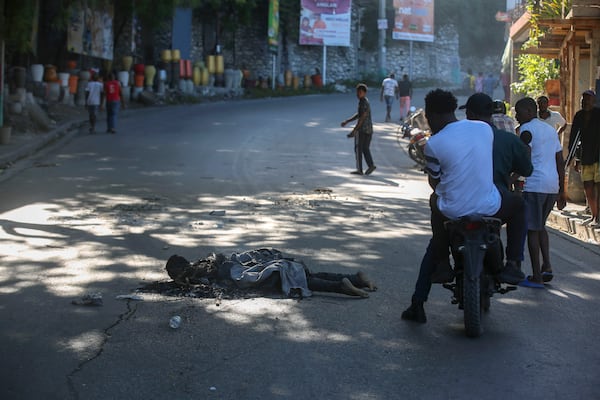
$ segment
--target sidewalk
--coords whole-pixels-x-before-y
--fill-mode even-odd
[[[25,160],[60,140],[74,136],[79,133],[82,128],[87,128],[87,112],[81,107],[64,113],[62,117],[50,131],[41,133],[21,132],[13,130],[10,142],[4,145],[0,145],[0,182],[10,177],[19,170],[12,169],[16,163]],[[600,245],[600,229],[593,229],[581,223],[590,216],[584,214],[585,204],[568,203],[564,210],[552,210],[547,222],[549,226],[583,242]],[[133,107],[143,113],[144,107]]]

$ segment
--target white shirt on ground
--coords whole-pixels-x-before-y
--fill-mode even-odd
[[[531,176],[526,178],[525,182],[524,191],[531,192],[551,194],[559,193],[559,178],[556,165],[556,153],[562,151],[561,144],[554,128],[538,119],[535,118],[530,121],[521,125],[520,130],[521,134],[526,131],[531,132],[532,140],[529,145],[531,149],[531,160],[533,167],[533,172]]]
[[[493,182],[493,131],[489,124],[479,121],[461,120],[449,124],[430,138],[425,147],[425,154],[428,160],[426,170],[432,178],[441,179],[435,190],[438,196],[438,207],[445,216],[452,219],[475,214],[491,216],[499,210],[501,203],[501,196]]]

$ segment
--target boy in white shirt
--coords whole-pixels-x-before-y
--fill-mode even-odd
[[[95,132],[95,126],[97,118],[97,112],[101,105],[103,100],[103,87],[102,83],[98,81],[98,76],[95,72],[92,76],[91,82],[89,81],[85,90],[86,93],[85,104],[88,110],[90,126],[89,130],[91,134]]]

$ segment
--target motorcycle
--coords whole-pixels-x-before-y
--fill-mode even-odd
[[[449,233],[452,255],[454,261],[455,281],[443,284],[443,287],[453,292],[452,304],[458,304],[459,309],[463,309],[465,333],[469,337],[478,337],[483,333],[482,318],[482,313],[490,311],[491,297],[496,293],[504,294],[516,290],[516,286],[508,285],[504,286],[495,278],[503,267],[504,252],[500,234],[502,222],[498,218],[476,216],[472,216],[448,221],[444,224]]]
[[[425,166],[426,162],[424,152],[425,146],[430,135],[430,129],[425,116],[423,109],[416,109],[415,107],[411,107],[409,114],[400,127],[400,133],[402,134],[402,138],[409,138],[408,151],[409,157],[420,165]]]

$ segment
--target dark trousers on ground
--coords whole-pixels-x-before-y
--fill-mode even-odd
[[[432,236],[422,260],[412,300],[426,302],[432,285],[431,276],[438,265],[449,262],[449,249],[450,241],[449,234],[443,223],[450,220],[440,212],[437,206],[437,196],[434,192],[430,198]],[[501,190],[502,201],[500,209],[493,217],[500,219],[507,224],[507,237],[506,260],[523,261],[524,243],[523,232],[525,232],[525,211],[523,199],[519,196],[511,192]]]
[[[363,156],[364,156],[368,168],[374,165],[372,157],[370,150],[370,146],[372,135],[360,133],[355,137],[355,148],[356,166],[357,170],[363,171],[362,160]]]
[[[307,273],[307,278],[308,288],[313,291],[320,292],[329,292],[340,293],[342,279],[345,278],[349,279],[352,284],[357,287],[363,287],[362,283],[356,274],[341,274],[320,272],[318,273]]]

